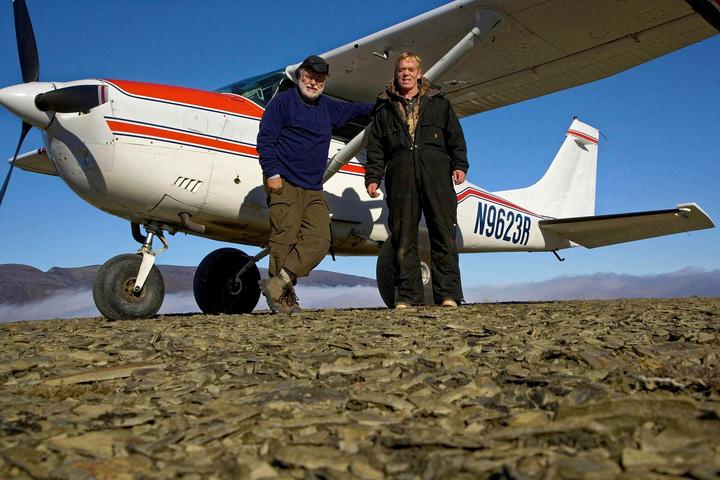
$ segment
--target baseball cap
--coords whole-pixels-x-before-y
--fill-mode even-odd
[[[325,60],[320,57],[316,55],[310,55],[299,65],[298,70],[302,68],[308,68],[318,73],[329,74],[329,65]]]

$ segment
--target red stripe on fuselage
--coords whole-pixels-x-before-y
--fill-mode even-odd
[[[573,130],[568,130],[567,133],[574,136],[590,141],[592,143],[597,144],[599,140],[595,138],[581,132],[580,132]]]
[[[366,170],[365,165],[347,164],[340,168],[340,171],[350,173],[365,174]]]
[[[469,197],[474,196],[497,203],[533,216],[540,217],[541,216],[505,200],[501,198],[473,188],[468,188],[457,194],[457,201],[460,203]]]
[[[262,117],[264,110],[253,102],[239,95],[212,92],[194,89],[141,82],[120,80],[105,80],[128,94],[144,97],[149,99],[182,104],[258,118]]]
[[[258,153],[255,148],[226,141],[215,138],[211,138],[195,135],[188,133],[167,130],[160,128],[117,121],[115,120],[107,120],[108,127],[115,133],[124,133],[148,136],[171,141],[184,143],[199,147],[206,147],[234,152],[257,157]]]

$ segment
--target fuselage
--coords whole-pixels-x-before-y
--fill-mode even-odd
[[[206,226],[204,236],[218,240],[265,247],[269,234],[268,210],[256,145],[256,138],[264,109],[262,104],[240,95],[121,80],[84,80],[65,84],[55,84],[56,88],[82,83],[102,84],[107,87],[108,101],[84,113],[54,113],[43,135],[46,149],[61,178],[85,201],[108,213],[139,223],[158,222],[173,230],[196,234],[185,229],[179,219],[181,213],[190,213],[194,222]],[[570,246],[568,242],[540,230],[537,222],[545,217],[466,182],[456,187],[458,202],[457,244],[460,252],[553,250]],[[334,253],[345,255],[377,254],[379,243],[388,238],[384,197],[370,199],[364,190],[364,152],[353,159],[325,184],[326,199],[332,216]],[[333,138],[330,145],[329,158],[344,147],[345,141]]]

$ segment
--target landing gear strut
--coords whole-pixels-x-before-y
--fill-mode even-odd
[[[143,257],[137,254],[123,254],[112,258],[99,269],[93,288],[93,297],[98,310],[106,317],[111,320],[126,320],[153,317],[160,308],[164,298],[165,288],[163,279],[157,267],[153,265],[148,272],[142,288],[137,292],[135,288]]]

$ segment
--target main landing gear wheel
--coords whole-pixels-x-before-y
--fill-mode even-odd
[[[394,262],[395,255],[389,238],[383,244],[378,255],[376,266],[376,280],[379,292],[382,299],[386,306],[393,308],[396,302],[396,290],[394,282],[395,273]],[[434,305],[430,268],[429,269],[428,261],[423,258],[420,263],[423,287],[424,304],[429,305]]]
[[[196,270],[193,283],[194,296],[199,307],[205,314],[239,314],[252,312],[258,302],[260,295],[260,289],[258,283],[260,279],[259,269],[253,264],[238,278],[237,274],[252,258],[243,252],[233,248],[222,248],[212,252],[205,257]]]
[[[383,244],[379,252],[376,265],[376,280],[378,289],[381,297],[386,306],[393,308],[395,304],[396,291],[394,283],[394,251],[388,238]]]
[[[93,287],[93,297],[97,308],[104,316],[111,320],[128,320],[152,317],[158,312],[164,299],[165,287],[163,278],[157,267],[153,265],[142,289],[136,293],[134,289],[135,283],[143,256],[136,254],[123,254],[110,259],[98,270]]]

